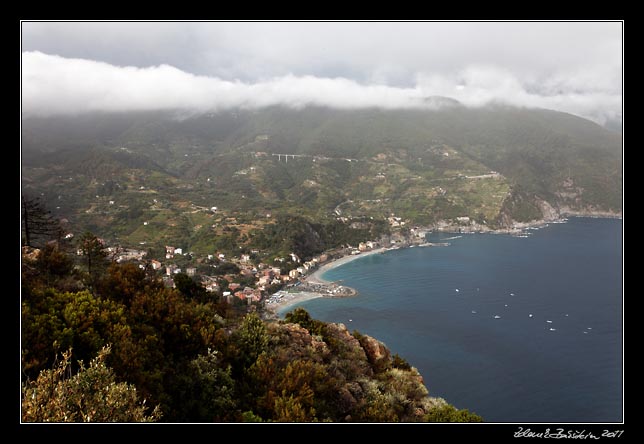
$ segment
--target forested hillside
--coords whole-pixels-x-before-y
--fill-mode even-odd
[[[22,261],[22,309],[21,334],[23,383],[22,418],[25,422],[44,421],[130,422],[135,421],[198,422],[276,421],[280,422],[353,421],[481,421],[479,416],[453,407],[441,399],[429,397],[423,378],[414,367],[374,338],[347,330],[345,326],[313,320],[304,309],[296,309],[280,321],[266,321],[244,304],[226,304],[218,293],[206,293],[188,285],[177,285],[177,289],[167,288],[153,275],[132,264],[111,264],[98,248],[78,259],[64,251],[64,244],[49,244],[41,250],[24,247]]]
[[[554,111],[493,106],[471,110],[454,102],[435,110],[340,110],[318,107],[295,109],[276,107],[192,115],[165,112],[141,113],[87,114],[79,116],[24,119],[22,138],[22,185],[24,193],[42,197],[55,216],[68,220],[81,231],[89,230],[116,244],[161,247],[165,244],[179,244],[201,253],[217,248],[215,239],[223,235],[222,228],[231,226],[245,232],[260,229],[279,215],[304,216],[311,221],[384,222],[392,215],[422,226],[456,225],[467,216],[471,229],[512,227],[515,222],[528,222],[570,213],[620,215],[622,198],[621,136],[579,117]]]

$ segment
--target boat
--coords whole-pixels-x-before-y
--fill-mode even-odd
[[[472,314],[476,314],[477,312],[474,310],[471,311]]]
[[[529,317],[532,318],[533,316],[533,314],[529,314]]]
[[[552,323],[552,320],[548,320],[545,322],[549,323]]]
[[[556,331],[556,329],[555,328],[551,328],[548,330],[552,331]]]
[[[495,315],[494,318],[495,319],[499,319],[502,318],[498,315]]]
[[[455,289],[456,292],[459,292],[459,289]]]

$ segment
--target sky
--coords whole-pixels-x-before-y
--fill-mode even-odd
[[[22,108],[24,116],[70,114],[93,111],[180,110],[199,112],[235,108],[258,108],[275,104],[298,108],[313,104],[347,109],[368,107],[395,108],[430,108],[438,106],[429,96],[446,96],[457,100],[466,106],[477,107],[492,103],[503,103],[517,106],[546,108],[575,114],[602,123],[622,120],[623,43],[621,22],[21,22],[21,74]]]

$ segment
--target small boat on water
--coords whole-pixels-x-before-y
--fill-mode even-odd
[[[548,330],[552,331],[556,331],[556,329],[555,328],[551,328]]]
[[[477,312],[474,310],[471,311],[472,314],[476,314]]]
[[[549,323],[552,323],[552,320],[548,320],[545,322]]]
[[[494,319],[499,319],[502,317],[498,315],[496,315],[495,314]]]
[[[455,289],[456,293],[457,292],[461,291],[459,289]]]
[[[533,316],[533,314],[529,314],[529,317],[532,318]]]

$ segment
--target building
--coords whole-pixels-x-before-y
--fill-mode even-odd
[[[186,274],[189,276],[195,276],[196,274],[197,269],[193,267],[188,267],[186,270]]]
[[[173,264],[166,266],[166,275],[171,276],[172,274],[176,274],[181,272],[181,270],[177,265]]]
[[[238,283],[230,283],[229,286],[230,291],[233,292],[240,288],[242,286]]]

